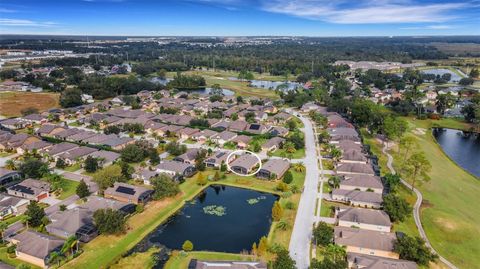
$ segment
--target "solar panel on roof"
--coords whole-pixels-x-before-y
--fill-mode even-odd
[[[255,130],[259,130],[260,126],[259,124],[252,124],[251,126],[250,124],[250,129]]]
[[[130,195],[134,195],[135,194],[135,190],[133,188],[123,187],[125,186],[120,186],[118,187],[117,187],[116,191],[122,193]]]

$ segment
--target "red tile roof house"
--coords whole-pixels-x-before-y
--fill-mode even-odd
[[[10,195],[36,201],[40,201],[45,198],[49,197],[50,188],[51,188],[49,183],[43,181],[31,179],[27,179],[19,183],[8,188],[7,189],[7,193]]]
[[[242,149],[246,149],[248,147],[249,143],[252,139],[252,137],[250,136],[244,135],[240,135],[231,140],[231,141],[237,144],[237,148]]]
[[[210,138],[213,142],[217,143],[223,146],[225,143],[232,140],[236,137],[237,137],[237,134],[229,131],[224,131]]]
[[[263,151],[267,152],[270,151],[274,151],[281,148],[281,146],[285,141],[285,139],[280,137],[274,137],[270,139],[261,146]]]
[[[256,156],[249,154],[244,154],[236,158],[230,165],[231,169],[235,172],[241,174],[246,175],[252,172],[256,166],[257,167],[259,165],[259,161]]]
[[[357,227],[361,229],[383,232],[390,232],[392,224],[388,215],[382,210],[371,209],[355,208],[350,208],[340,210],[336,212],[336,217],[338,220],[338,226],[347,227]]]
[[[201,143],[205,143],[205,142],[220,133],[207,129],[204,130],[199,132],[198,132],[192,135],[191,138],[192,140],[197,141]]]
[[[262,165],[262,167],[256,175],[259,178],[270,180],[277,180],[283,177],[290,167],[290,163],[288,161],[281,159],[271,159]]]
[[[60,251],[65,241],[59,238],[52,236],[29,230],[23,232],[12,237],[11,241],[16,247],[15,253],[18,259],[35,265],[44,268],[48,268],[48,261],[51,253],[56,251]]]
[[[216,151],[209,157],[204,160],[206,161],[204,161],[207,167],[212,167],[219,168],[222,164],[226,164],[228,156],[229,156],[230,152],[222,151]],[[236,155],[232,154],[228,160],[230,164],[236,157]]]

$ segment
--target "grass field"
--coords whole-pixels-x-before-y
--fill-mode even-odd
[[[217,71],[186,71],[181,74],[194,74],[199,75],[204,77],[207,83],[207,86],[211,86],[218,83],[221,87],[233,90],[237,96],[253,96],[263,98],[269,98],[278,99],[279,97],[275,92],[271,90],[249,87],[248,82],[234,81],[227,79],[230,77],[237,77],[238,73],[233,72]],[[278,78],[275,80],[282,80],[278,77],[269,76],[265,75],[265,76],[257,79],[271,79]],[[167,77],[173,78],[177,74],[174,72],[167,73]]]
[[[65,179],[65,183],[63,184],[63,188],[61,193],[57,198],[61,200],[63,200],[75,194],[76,193],[76,189],[79,184],[79,182]]]
[[[476,204],[480,190],[480,181],[462,169],[447,157],[433,138],[429,128],[437,126],[460,129],[469,129],[469,125],[460,121],[452,119],[446,119],[438,121],[424,120],[414,120],[410,118],[408,119],[410,129],[409,134],[417,139],[419,151],[424,151],[433,168],[429,174],[431,180],[422,184],[416,184],[418,189],[422,192],[424,199],[421,210],[421,217],[423,226],[431,243],[438,252],[460,268],[480,268],[480,243],[480,210]],[[394,224],[394,230],[403,231],[409,234],[418,234],[412,217],[409,217],[405,222]],[[382,170],[385,166],[386,157],[379,153],[381,145],[372,139],[366,139],[367,143],[375,145],[372,149],[379,159]],[[399,194],[413,205],[415,197],[407,188],[401,188]],[[390,151],[394,159],[394,166],[398,172],[401,158],[395,149]],[[419,133],[417,127],[427,131],[424,134]]]
[[[153,268],[155,262],[152,255],[159,250],[155,247],[151,247],[148,251],[139,253],[135,253],[127,257],[123,258],[116,264],[115,264],[109,268],[112,269],[122,269],[139,268],[148,269]]]
[[[191,259],[205,260],[226,261],[250,261],[254,259],[254,257],[246,255],[225,253],[213,252],[195,251],[187,253],[183,253],[177,251],[172,253],[172,256],[166,264],[164,269],[173,269],[188,268],[188,265]]]
[[[52,93],[42,93],[20,92],[0,92],[0,115],[7,116],[7,117],[20,116],[22,110],[31,107],[38,109],[40,111],[44,111],[53,108],[58,107],[59,95]]]
[[[294,159],[301,159],[305,158],[305,149],[300,149],[291,154],[291,158]],[[273,152],[272,151],[272,156],[283,157],[289,157],[290,154],[288,153],[283,149],[279,149]]]
[[[27,265],[31,267],[28,268],[35,269],[41,268],[40,267],[27,263],[15,258],[10,258],[8,253],[7,252],[7,247],[0,247],[0,262],[10,265],[14,267],[17,267],[23,264],[23,265]]]
[[[146,205],[144,211],[131,217],[127,222],[128,229],[126,234],[121,235],[99,236],[87,244],[83,246],[84,253],[62,267],[71,269],[78,268],[106,268],[120,260],[121,256],[132,248],[153,230],[175,212],[181,209],[186,202],[194,198],[206,186],[202,187],[195,184],[198,173],[193,178],[189,179],[180,186],[182,193],[176,197],[167,199],[160,201],[152,201]],[[266,192],[279,194],[275,189],[277,183],[268,181],[260,180],[250,177],[242,177],[233,175],[229,175],[226,179],[215,182],[208,182],[211,184],[221,184],[230,186],[241,187]],[[212,175],[214,171],[210,170],[202,173],[206,176]],[[297,175],[294,174],[296,182],[300,182]]]

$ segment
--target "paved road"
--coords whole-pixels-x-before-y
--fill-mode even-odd
[[[316,220],[315,216],[315,206],[318,194],[318,186],[320,173],[318,167],[318,160],[312,123],[306,118],[302,116],[299,117],[305,126],[304,130],[306,147],[306,157],[304,160],[304,164],[306,168],[306,175],[303,193],[301,197],[294,225],[289,247],[290,256],[296,261],[296,265],[298,269],[308,269],[310,262],[310,246],[312,234],[312,227]]]
[[[417,199],[414,205],[414,220],[421,237],[425,240],[426,244],[432,251],[438,255],[440,260],[451,269],[458,269],[457,267],[437,252],[435,250],[432,246],[423,228],[420,217],[420,208],[422,203],[423,197],[421,193],[417,188],[413,188],[413,190],[417,197]],[[392,174],[396,173],[394,169],[392,164],[393,158],[387,151],[388,147],[388,143],[384,143],[384,148],[383,146],[382,152],[388,157],[387,166]],[[402,185],[403,183],[407,188],[412,189],[412,186],[407,182],[401,178]]]

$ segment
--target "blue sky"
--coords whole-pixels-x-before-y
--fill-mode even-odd
[[[193,35],[197,36],[214,35],[224,36],[267,35],[332,36],[448,35],[480,35],[480,0],[461,1],[447,0],[327,0],[102,0],[0,0],[0,34],[64,34],[87,35]]]

